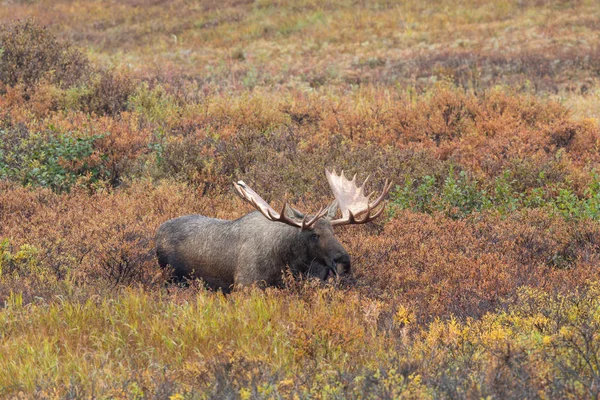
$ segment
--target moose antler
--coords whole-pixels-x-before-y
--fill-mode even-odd
[[[369,222],[381,215],[385,207],[385,203],[376,213],[372,213],[375,208],[379,206],[391,189],[392,183],[386,179],[383,190],[380,196],[370,203],[369,199],[375,192],[370,193],[367,197],[364,193],[365,184],[369,180],[370,176],[368,176],[359,188],[356,184],[356,174],[351,181],[345,177],[343,171],[338,176],[334,169],[332,173],[326,170],[327,179],[342,214],[342,218],[330,221],[332,225],[360,224]],[[357,218],[360,214],[364,214],[363,218]]]
[[[249,202],[268,219],[272,221],[282,222],[292,226],[299,227],[301,230],[310,229],[315,222],[326,215],[328,210],[326,208],[321,210],[311,218],[309,220],[306,213],[302,219],[290,217],[286,214],[287,201],[284,201],[282,209],[280,213],[276,212],[272,207],[253,190],[242,181],[238,181],[237,183],[233,183],[238,194],[245,200]]]

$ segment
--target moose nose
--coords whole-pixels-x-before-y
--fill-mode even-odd
[[[351,272],[351,267],[350,256],[347,254],[342,254],[335,258],[334,257],[334,262],[336,265],[336,270],[339,275],[350,274]]]

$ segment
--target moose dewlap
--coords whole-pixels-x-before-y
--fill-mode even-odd
[[[373,220],[382,214],[385,206],[383,202],[392,185],[386,180],[382,193],[372,202],[368,201],[374,193],[365,196],[364,189],[368,177],[361,186],[356,186],[356,176],[351,180],[346,179],[343,172],[338,175],[334,172],[325,172],[335,199],[331,205],[312,215],[303,213],[284,203],[281,212],[276,211],[254,191],[242,181],[233,184],[237,193],[257,209],[234,221],[211,218],[199,215],[189,215],[169,220],[159,227],[156,237],[157,254],[159,265],[164,268],[171,267],[175,279],[200,278],[211,288],[220,288],[228,292],[233,286],[257,283],[268,285],[277,285],[281,283],[283,272],[287,269],[294,275],[313,276],[325,280],[331,275],[351,273],[350,256],[334,236],[333,226],[365,223]],[[336,219],[338,208],[342,216]]]

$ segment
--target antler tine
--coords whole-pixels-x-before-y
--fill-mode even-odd
[[[379,209],[375,214],[370,217],[370,219],[371,221],[375,219],[380,216],[383,212],[385,208],[385,203],[384,206]]]
[[[354,215],[351,210],[350,212],[349,210],[349,215],[348,222],[349,224],[353,224],[356,223],[356,220]]]
[[[365,188],[367,183],[371,177],[371,175],[369,174],[361,186],[361,189],[363,189],[363,194],[364,192],[364,188]],[[369,197],[372,195],[367,196]],[[374,191],[373,193],[375,193]]]
[[[307,222],[306,227],[310,227],[311,226],[319,219],[323,217],[327,214],[327,207],[323,208],[321,208],[317,214],[311,219]]]
[[[362,218],[356,218],[355,214],[350,211],[348,217],[332,221],[330,223],[334,226],[342,225],[359,224],[370,222],[381,216],[385,208],[385,205],[378,209],[374,214],[371,215],[372,209],[366,210],[360,214],[364,213],[366,215]]]
[[[266,211],[268,215],[268,218],[271,220],[277,220],[277,219],[271,212],[271,210],[267,209]],[[264,216],[264,213],[263,214]]]
[[[234,187],[237,193],[242,199],[247,200],[249,200],[248,199],[241,189],[241,186],[238,184],[240,183],[233,182]],[[243,181],[239,181],[242,182],[243,184]]]
[[[285,215],[285,211],[287,206],[287,199],[285,199],[281,210],[280,216],[283,215]]]
[[[307,228],[306,221],[306,220],[308,216],[309,215],[305,215],[303,218],[300,226],[301,230],[303,230]]]
[[[364,217],[361,219],[356,220],[356,223],[364,223],[368,222],[369,216],[370,216],[371,208],[370,204],[367,204],[367,208],[365,212],[364,210]]]
[[[387,195],[392,186],[392,182],[389,182],[386,178],[386,181],[384,185],[384,188],[380,196],[369,205],[372,209],[376,207]],[[371,196],[370,194],[369,197]]]

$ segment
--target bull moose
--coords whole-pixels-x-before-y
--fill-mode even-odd
[[[351,272],[350,256],[334,236],[333,226],[367,223],[381,215],[385,207],[384,199],[393,185],[386,180],[381,194],[373,202],[369,200],[375,193],[365,196],[364,188],[369,176],[360,187],[356,183],[356,174],[351,181],[345,177],[343,172],[339,175],[326,171],[326,176],[335,198],[332,204],[313,215],[305,214],[284,203],[281,212],[276,211],[252,189],[242,181],[233,184],[237,193],[257,209],[236,220],[223,220],[197,215],[189,215],[169,220],[159,227],[156,238],[158,264],[163,268],[171,266],[174,279],[201,278],[211,288],[228,291],[234,286],[258,283],[265,285],[279,285],[286,267],[294,275],[307,275],[325,280],[330,276],[347,274]],[[335,219],[339,209],[342,218]]]

